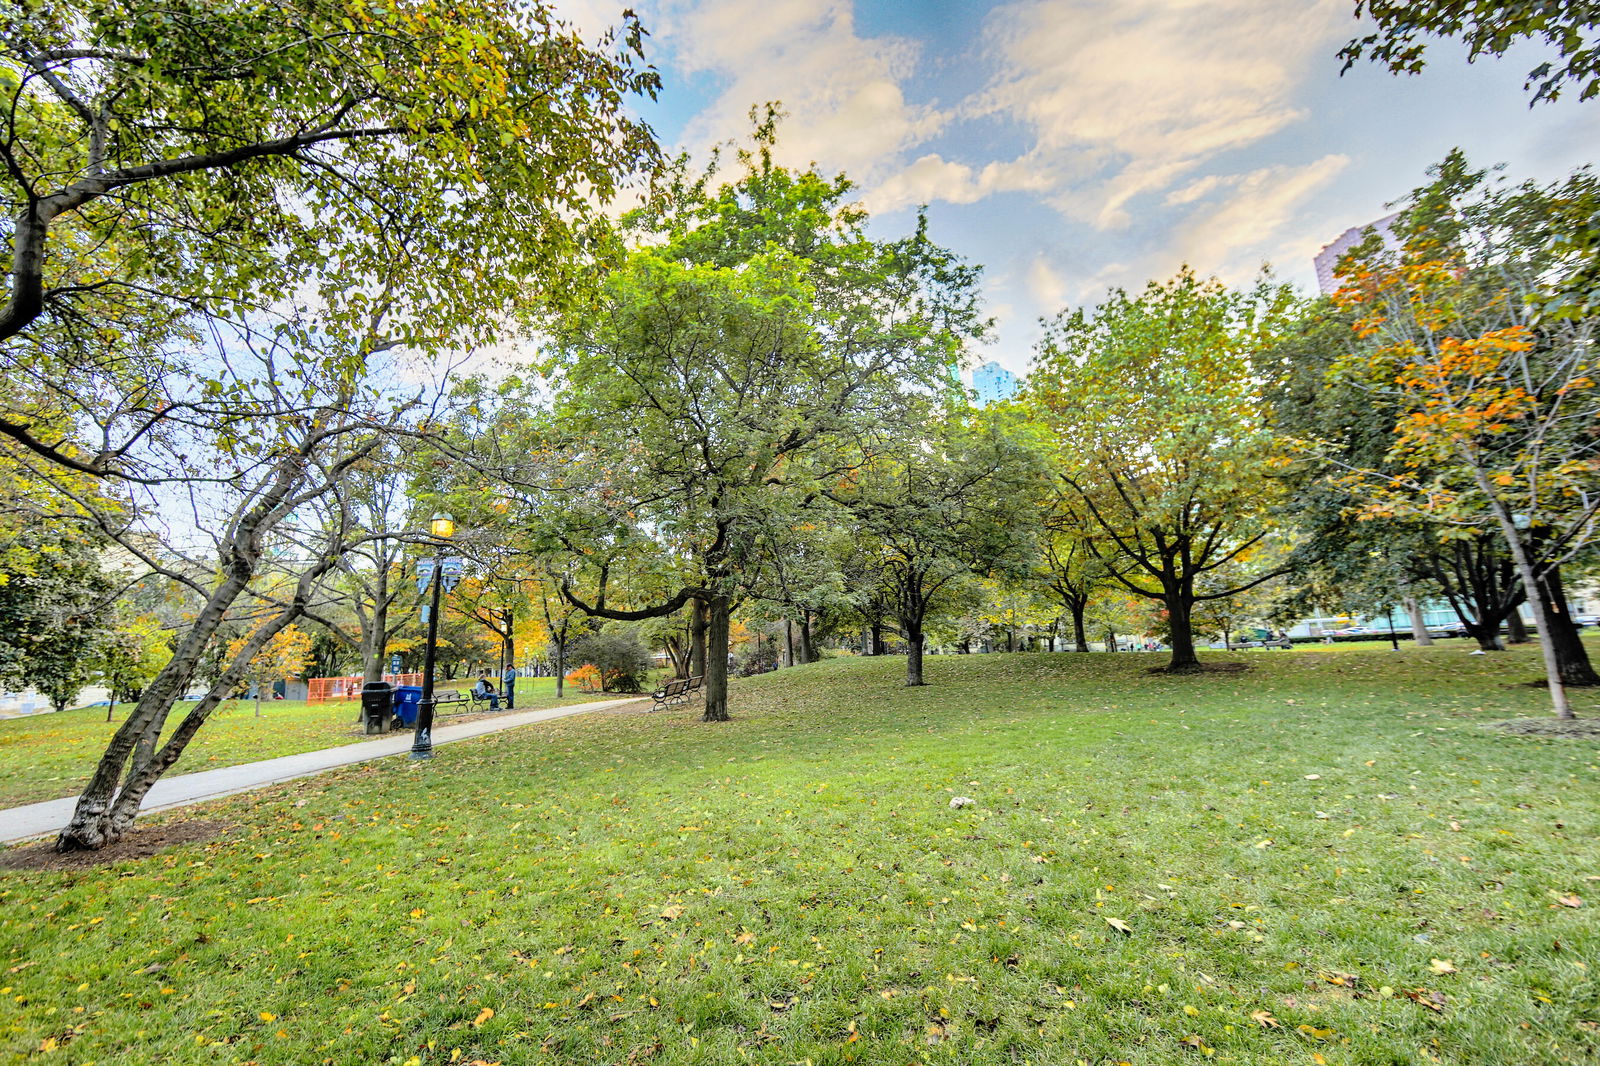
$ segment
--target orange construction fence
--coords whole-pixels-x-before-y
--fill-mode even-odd
[[[360,698],[363,681],[361,674],[342,677],[316,678],[307,679],[309,702],[356,699]],[[396,686],[420,686],[423,676],[419,673],[403,674],[385,674],[382,679]]]

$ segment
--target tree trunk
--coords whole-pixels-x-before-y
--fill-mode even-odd
[[[1181,592],[1170,592],[1164,601],[1167,607],[1172,643],[1172,656],[1167,668],[1167,673],[1185,673],[1198,672],[1201,668],[1196,652],[1191,624],[1191,605]]]
[[[971,653],[970,640],[964,639],[957,642],[956,647],[957,653],[965,655]]]
[[[1493,513],[1498,521],[1526,596],[1537,611],[1541,630],[1547,637],[1541,643],[1541,650],[1546,672],[1547,685],[1554,713],[1561,719],[1572,719],[1576,717],[1567,698],[1553,641],[1548,639],[1551,628],[1549,609],[1545,603],[1530,560],[1512,516],[1503,504],[1497,499],[1485,473],[1475,467],[1474,474],[1479,488],[1488,499]]]
[[[701,599],[692,600],[690,625],[691,635],[690,662],[689,666],[690,676],[706,677],[707,617],[707,606]]]
[[[1507,643],[1513,645],[1525,644],[1530,642],[1528,630],[1519,610],[1515,609],[1506,617]]]
[[[705,701],[703,721],[710,722],[730,721],[728,701],[728,659],[731,601],[726,594],[714,594],[710,600],[705,652],[706,660],[703,688]]]
[[[687,645],[681,638],[674,636],[666,638],[664,645],[676,679],[684,679],[690,677],[689,657]]]
[[[104,843],[113,843],[131,829],[146,795],[163,774],[177,761],[190,741],[213,712],[238,685],[248,669],[251,661],[269,641],[301,615],[309,589],[309,581],[316,575],[315,571],[302,577],[292,604],[263,624],[254,632],[207,694],[189,711],[159,751],[154,751],[155,730],[141,738],[139,749],[121,789],[103,816]],[[65,829],[55,845],[58,851],[71,850],[71,846],[62,846],[68,835]]]
[[[1478,641],[1480,649],[1486,651],[1502,651],[1506,650],[1498,635],[1497,628],[1488,628],[1474,624],[1467,625],[1470,634]]]
[[[387,588],[387,570],[381,567],[376,577],[376,589],[372,613],[363,619],[368,622],[368,630],[362,633],[363,655],[363,683],[381,682],[386,669],[389,600]]]
[[[925,685],[924,672],[924,635],[920,620],[913,622],[906,619],[904,627],[904,634],[907,644],[907,686],[913,687]]]
[[[1402,602],[1411,620],[1413,641],[1420,646],[1432,646],[1434,642],[1426,627],[1424,614],[1419,601],[1412,597],[1405,597]]]
[[[78,801],[70,821],[56,839],[56,851],[94,850],[116,841],[110,822],[111,803],[129,757],[142,742],[152,753],[155,741],[171,708],[186,687],[229,607],[243,590],[253,572],[259,553],[235,552],[229,572],[213,592],[171,658],[144,690],[138,703],[113,736]]]
[[[1067,604],[1072,617],[1074,641],[1074,650],[1078,652],[1088,652],[1089,648],[1084,621],[1086,603],[1082,601]]]
[[[1571,617],[1558,566],[1546,574],[1540,584],[1540,598],[1549,633],[1541,632],[1541,637],[1549,641],[1555,651],[1560,677],[1565,685],[1583,687],[1600,685],[1600,674],[1596,673],[1589,659],[1579,631]]]
[[[558,701],[564,697],[566,637],[566,625],[563,624],[560,635],[554,640],[556,646],[555,683],[555,694]]]
[[[1113,628],[1107,627],[1105,642],[1107,652],[1118,652],[1117,639],[1117,634]]]
[[[501,676],[505,710],[514,710],[515,690],[516,678],[508,675],[508,670],[513,676],[515,672],[515,640],[513,634],[514,615],[511,609],[507,608],[504,613],[505,631],[502,647],[502,656],[503,660]]]
[[[873,621],[870,626],[870,649],[868,654],[872,656],[882,656],[885,652],[883,634],[883,626],[881,621]]]
[[[800,643],[799,648],[802,662],[807,664],[818,662],[818,657],[813,639],[810,612],[803,612],[799,627]]]

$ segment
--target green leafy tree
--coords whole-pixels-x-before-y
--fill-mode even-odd
[[[38,0],[0,15],[0,205],[6,217],[0,359],[7,378],[37,384],[0,410],[0,435],[54,463],[98,475],[127,475],[123,456],[151,431],[189,410],[158,385],[166,377],[206,377],[205,367],[149,342],[194,335],[198,319],[241,321],[308,285],[322,310],[318,333],[341,358],[358,355],[377,313],[387,320],[387,341],[429,353],[491,341],[531,293],[579,291],[596,239],[597,209],[629,175],[654,164],[654,140],[629,113],[629,97],[656,91],[657,75],[638,64],[643,31],[630,17],[620,36],[590,46],[540,3],[491,0],[374,5],[352,0],[310,0],[285,7],[230,0],[112,0],[87,6],[67,0]],[[79,422],[91,400],[100,438],[81,442],[60,429],[62,415]],[[221,385],[205,398],[214,405],[229,398]]]
[[[1423,68],[1427,37],[1456,38],[1467,46],[1470,61],[1485,56],[1499,57],[1520,43],[1534,39],[1555,50],[1559,60],[1542,62],[1528,73],[1527,88],[1534,91],[1533,102],[1557,100],[1568,86],[1576,87],[1584,101],[1600,93],[1600,4],[1590,0],[1357,0],[1356,13],[1377,23],[1376,31],[1347,43],[1338,55],[1345,60],[1345,71],[1363,58],[1382,64],[1395,73],[1417,73]]]
[[[14,566],[0,577],[0,687],[17,688],[33,685],[59,711],[64,710],[96,673],[98,652],[109,631],[116,586],[99,561],[104,544],[72,528],[29,527],[0,536],[0,551]]]
[[[864,213],[847,202],[851,183],[773,164],[770,121],[758,130],[756,151],[740,153],[741,174],[721,186],[680,168],[663,203],[631,219],[642,243],[608,279],[599,305],[560,319],[546,369],[558,390],[539,440],[518,450],[544,458],[537,477],[521,476],[546,490],[565,520],[556,532],[595,591],[592,598],[568,596],[591,615],[628,622],[669,615],[696,600],[705,611],[705,719],[727,719],[727,656],[732,606],[755,580],[763,537],[798,522],[802,508],[871,450],[874,427],[904,408],[912,395],[943,388],[964,341],[979,332],[973,271],[928,240],[923,226],[901,240],[869,238]],[[610,579],[625,571],[636,578],[625,587]]]
[[[171,655],[170,633],[165,632],[159,619],[149,614],[130,614],[124,601],[119,601],[108,632],[98,646],[93,666],[109,690],[107,720],[111,721],[118,700],[137,699],[145,685],[152,680]]]
[[[890,604],[907,647],[907,686],[925,685],[923,658],[928,622],[943,609],[961,602],[955,595],[970,576],[1019,579],[1033,566],[1038,534],[1033,521],[1044,486],[1038,455],[996,417],[981,417],[971,425],[958,413],[925,418],[921,435],[906,434],[885,448],[828,496],[850,512],[862,538],[877,546]]]
[[[1099,307],[1064,312],[1049,325],[1029,381],[1033,408],[1055,442],[1060,508],[1121,588],[1164,605],[1170,627],[1172,672],[1200,670],[1191,630],[1192,608],[1201,600],[1234,595],[1273,576],[1270,569],[1253,570],[1228,587],[1202,587],[1206,575],[1225,570],[1243,574],[1272,531],[1271,509],[1281,489],[1274,461],[1280,450],[1267,421],[1256,357],[1281,327],[1290,300],[1287,292],[1263,280],[1250,291],[1234,291],[1185,271],[1168,282],[1153,282],[1135,296],[1114,289]]]

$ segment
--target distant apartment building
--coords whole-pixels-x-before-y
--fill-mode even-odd
[[[977,397],[976,402],[980,407],[1010,399],[1015,396],[1019,388],[1019,380],[1017,376],[996,362],[989,361],[972,372],[972,385]]]
[[[1339,288],[1339,283],[1334,273],[1340,258],[1354,246],[1363,240],[1367,230],[1376,230],[1383,238],[1386,244],[1397,243],[1391,228],[1399,213],[1395,213],[1373,222],[1350,228],[1325,247],[1314,259],[1315,268],[1320,291],[1326,295],[1331,294]]]

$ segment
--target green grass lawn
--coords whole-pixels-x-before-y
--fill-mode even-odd
[[[1146,673],[1155,655],[994,655],[930,659],[930,688],[902,688],[903,659],[838,659],[738,682],[732,724],[703,725],[693,711],[571,718],[447,747],[429,764],[392,759],[193,809],[186,816],[228,819],[233,836],[114,866],[0,879],[0,1057],[41,1062],[512,1064],[1154,1063],[1506,1064],[1600,1060],[1600,742],[1505,735],[1484,723],[1543,711],[1533,651],[1470,658],[1460,647],[1329,655],[1266,651],[1202,657],[1249,663],[1252,673],[1174,678]],[[1580,714],[1600,712],[1600,694],[1578,693]]]
[[[358,701],[262,701],[258,719],[254,700],[225,702],[212,716],[171,772],[180,774],[320,749],[368,739],[357,720]],[[0,808],[77,794],[86,783],[110,738],[132,707],[119,704],[109,725],[103,705],[0,721]],[[518,711],[556,706],[553,678],[522,678],[517,681]],[[569,689],[563,702],[571,703],[610,698]],[[169,730],[175,728],[192,703],[180,702],[168,719]],[[471,681],[457,681],[441,687],[470,688]]]

